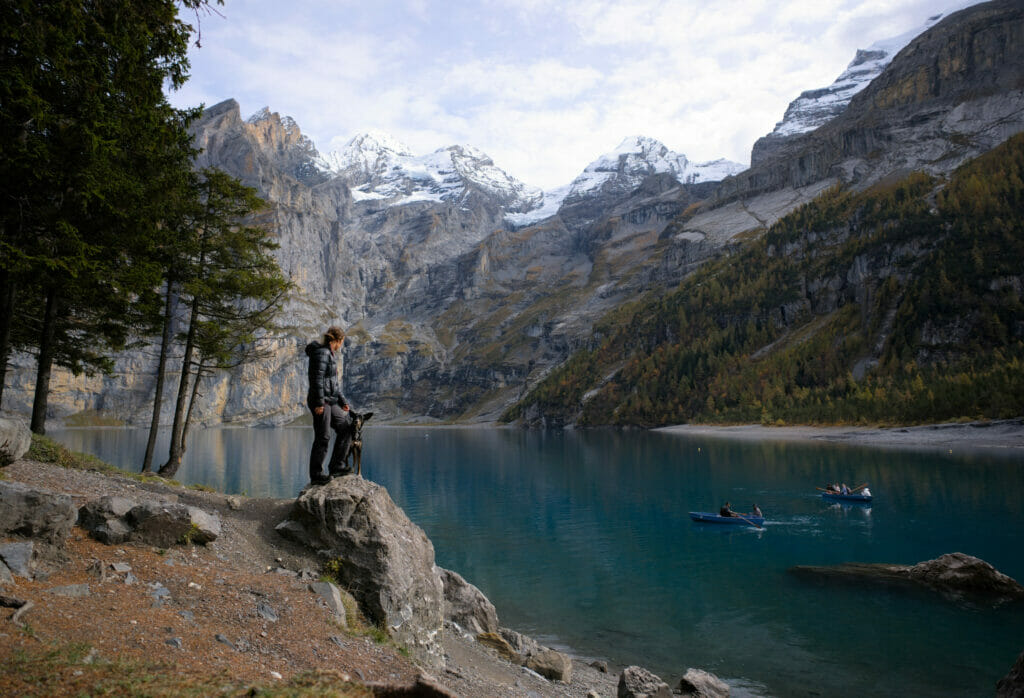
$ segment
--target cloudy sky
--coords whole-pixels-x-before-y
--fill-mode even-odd
[[[212,105],[230,97],[239,101],[244,118],[263,107],[292,117],[323,153],[341,148],[353,136],[370,129],[387,131],[420,155],[451,144],[471,144],[487,152],[499,167],[529,184],[549,188],[568,183],[590,162],[632,135],[652,136],[696,162],[723,157],[746,164],[754,140],[772,130],[790,102],[803,90],[827,86],[843,71],[858,49],[922,25],[928,17],[975,3],[969,0],[542,0],[227,0],[217,13],[200,15],[201,47],[191,49],[191,80],[170,98],[176,106]]]

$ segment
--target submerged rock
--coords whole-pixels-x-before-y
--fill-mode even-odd
[[[1024,597],[1024,588],[1017,581],[998,571],[990,564],[976,557],[957,552],[940,556],[936,559],[919,563],[909,568],[906,573],[909,578],[937,589],[1014,598]]]
[[[789,569],[792,574],[812,579],[870,583],[896,586],[921,587],[931,589],[956,598],[967,596],[1003,600],[1024,598],[1024,587],[1008,576],[995,570],[991,565],[975,557],[957,552],[911,566],[874,563],[846,563],[834,566],[796,566]]]

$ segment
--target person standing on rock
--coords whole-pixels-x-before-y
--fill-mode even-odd
[[[325,332],[322,343],[313,340],[304,349],[309,359],[308,372],[309,386],[307,394],[307,405],[313,414],[314,438],[309,463],[310,483],[317,485],[325,484],[334,476],[344,474],[344,448],[339,447],[342,441],[339,432],[348,429],[350,423],[349,406],[342,393],[338,378],[336,356],[342,345],[345,337],[344,331],[336,326],[331,326]],[[330,442],[330,430],[336,433],[335,443],[328,469],[328,474],[323,474],[323,464]]]

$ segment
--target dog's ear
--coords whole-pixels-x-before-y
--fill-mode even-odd
[[[362,415],[362,418],[364,422],[368,421],[373,415],[375,413],[371,412],[367,412]]]

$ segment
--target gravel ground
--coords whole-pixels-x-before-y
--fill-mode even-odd
[[[690,436],[702,436],[740,440],[817,441],[854,444],[860,446],[887,448],[935,449],[952,452],[959,452],[983,450],[1024,456],[1024,419],[1015,419],[962,423],[953,423],[906,427],[832,427],[743,425],[737,426],[685,425],[666,427],[656,430]]]
[[[168,551],[132,544],[108,546],[88,538],[81,529],[74,528],[60,565],[31,581],[18,578],[15,585],[1,588],[4,595],[32,601],[34,605],[23,617],[33,633],[17,632],[13,625],[0,622],[0,655],[40,646],[51,640],[89,644],[101,658],[131,660],[160,659],[172,662],[184,675],[222,675],[241,682],[272,681],[312,670],[332,670],[345,680],[409,686],[422,674],[458,696],[615,696],[618,676],[597,671],[582,661],[574,661],[571,684],[554,683],[500,658],[451,627],[445,634],[446,668],[426,673],[394,648],[349,632],[307,585],[320,576],[316,561],[303,549],[282,539],[273,529],[291,507],[291,500],[248,499],[192,490],[21,459],[3,470],[4,478],[71,495],[76,506],[105,495],[176,500],[219,514],[223,534],[209,546],[176,546]],[[11,686],[0,676],[0,695],[13,695]],[[81,590],[87,585],[87,597],[60,595]]]

